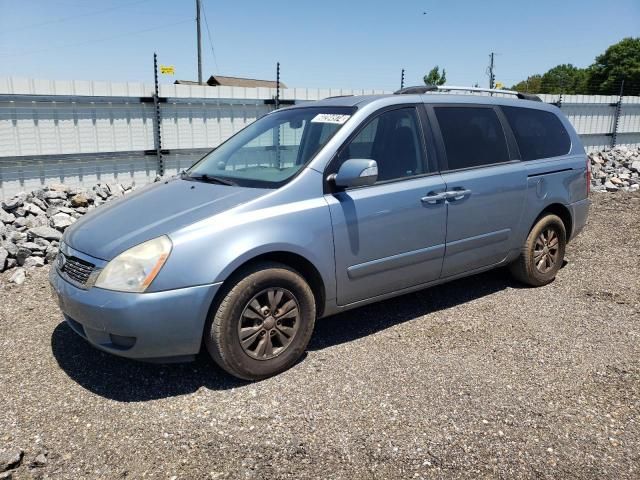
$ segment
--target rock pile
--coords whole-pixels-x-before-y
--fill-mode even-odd
[[[98,184],[89,189],[72,187],[65,185],[53,185],[28,193],[21,193],[0,203],[0,272],[16,267],[8,281],[19,284],[25,281],[25,269],[41,267],[55,259],[63,232],[79,218],[87,212],[112,199],[123,196],[135,187],[131,184]]]
[[[619,146],[609,150],[593,152],[589,153],[592,171],[591,177],[592,191],[597,192],[609,192],[626,191],[631,192],[640,190],[640,147],[633,147]]]

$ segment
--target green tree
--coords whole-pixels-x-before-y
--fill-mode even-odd
[[[609,47],[603,54],[596,57],[594,64],[590,66],[587,73],[588,77],[587,81],[589,93],[607,95],[615,95],[619,93],[620,85],[624,78],[624,90],[637,95],[640,90],[640,37],[634,38],[629,37]]]
[[[541,83],[542,75],[538,74],[535,74],[530,76],[525,80],[518,83],[512,86],[511,89],[519,92],[530,93],[541,93]]]
[[[439,70],[439,66],[436,65],[433,69],[430,70],[428,74],[424,76],[423,80],[426,85],[444,85],[446,82],[446,72],[443,67],[441,74]]]
[[[582,69],[569,64],[563,64],[552,68],[542,75],[540,86],[540,93],[558,94],[562,93],[569,94],[574,94],[585,93],[587,82],[587,73],[586,69]]]

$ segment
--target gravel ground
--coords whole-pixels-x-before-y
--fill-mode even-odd
[[[319,322],[307,356],[290,371],[258,383],[240,382],[222,373],[204,356],[191,364],[160,366],[128,361],[97,352],[65,326],[48,290],[45,268],[33,273],[21,287],[0,283],[0,450],[18,446],[25,451],[21,466],[13,471],[13,478],[292,478],[342,479],[523,477],[564,478],[639,478],[640,470],[640,194],[603,194],[595,196],[589,226],[568,248],[567,263],[554,284],[538,289],[521,288],[503,271],[496,271],[370,306]],[[29,467],[37,455],[44,452],[45,466]]]

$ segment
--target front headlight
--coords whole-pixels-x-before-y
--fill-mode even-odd
[[[160,271],[172,249],[172,244],[168,236],[161,236],[138,245],[122,253],[108,263],[99,275],[95,286],[104,289],[127,292],[144,292]]]

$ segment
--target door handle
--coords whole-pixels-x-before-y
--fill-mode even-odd
[[[472,193],[471,190],[465,189],[460,189],[458,190],[453,190],[445,192],[446,198],[448,200],[461,200]]]
[[[430,192],[429,194],[421,198],[421,202],[423,203],[430,204],[435,204],[440,201],[445,200],[449,197],[447,197],[447,192],[436,193]]]

